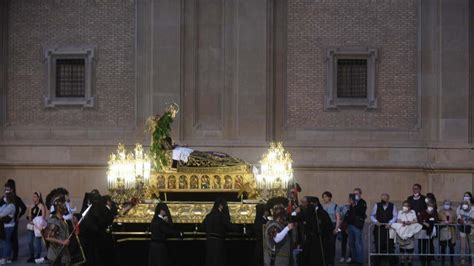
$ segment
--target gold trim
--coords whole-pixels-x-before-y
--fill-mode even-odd
[[[200,224],[211,210],[214,204],[210,202],[167,202],[174,223],[181,224]],[[150,223],[153,217],[156,204],[152,203],[139,203],[126,214],[115,219],[115,223]],[[228,204],[232,222],[238,224],[253,224],[255,217],[255,209],[256,203],[240,203],[230,202]]]
[[[116,242],[119,243],[131,241],[149,241],[152,239],[148,237],[146,238],[140,238],[128,237],[130,238],[125,238],[117,239]],[[203,241],[207,239],[206,237],[200,237],[198,238],[167,238],[167,241],[194,241],[198,240],[199,241]],[[230,241],[253,241],[256,239],[252,237],[240,237],[242,238],[234,237],[227,237],[223,240]]]
[[[212,171],[210,166],[207,173],[198,171],[190,172],[158,172],[152,173],[148,186],[147,185],[149,195],[145,195],[145,198],[150,198],[154,194],[158,195],[161,192],[238,192],[245,187],[249,187],[255,191],[256,187],[254,174],[246,170],[242,169],[239,169],[243,171],[225,171],[219,167],[213,169]]]

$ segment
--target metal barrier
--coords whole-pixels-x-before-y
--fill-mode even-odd
[[[426,234],[426,230],[423,229],[410,238],[413,243],[413,252],[407,253],[405,249],[400,248],[399,238],[393,228],[386,229],[387,224],[375,224],[371,223],[368,228],[368,265],[381,265],[378,263],[372,264],[373,260],[384,258],[395,260],[406,257],[420,257],[422,261],[433,261],[435,257],[448,258],[451,260],[451,258],[469,259],[473,263],[474,258],[474,253],[471,253],[471,246],[474,250],[474,224],[471,233],[466,233],[464,238],[460,237],[460,228],[469,228],[472,226],[457,224],[434,224],[433,227],[436,233],[429,236]],[[453,246],[450,246],[448,240],[445,244],[440,239],[441,230],[445,231],[446,227],[448,231],[456,240],[454,247],[454,252],[452,255]],[[460,246],[464,248],[464,252],[458,252],[457,243],[460,243],[465,240],[465,244]],[[448,255],[445,249],[450,249]],[[399,263],[395,262],[396,266]],[[444,246],[443,250],[440,249]]]

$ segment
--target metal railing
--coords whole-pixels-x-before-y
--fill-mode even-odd
[[[408,253],[401,250],[399,243],[400,240],[395,230],[391,228],[385,229],[388,224],[380,223],[377,224],[373,223],[368,226],[368,266],[372,265],[373,260],[379,258],[387,258],[397,260],[406,257],[418,257],[426,261],[434,260],[435,257],[448,258],[457,258],[474,260],[474,253],[471,254],[471,246],[474,250],[474,224],[472,229],[472,233],[465,233],[465,237],[460,237],[460,228],[467,228],[471,225],[453,224],[432,224],[435,234],[427,235],[425,228],[415,234],[409,239],[413,241],[413,251]],[[440,240],[440,233],[443,228],[447,228],[451,235],[451,240]],[[460,245],[465,248],[464,252],[456,246],[462,241],[465,241],[465,245]],[[454,252],[452,255],[453,248],[448,243],[455,237]],[[447,241],[445,247],[441,250],[443,241]],[[446,254],[446,249],[448,249],[449,254]],[[373,230],[377,228],[379,230]]]

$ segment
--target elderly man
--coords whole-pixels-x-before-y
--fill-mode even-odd
[[[373,229],[373,236],[375,248],[376,253],[385,253],[385,254],[394,252],[394,243],[389,238],[389,231],[390,225],[396,222],[398,213],[394,204],[389,201],[391,199],[387,193],[383,193],[381,196],[381,201],[375,204],[372,210],[371,215],[371,221],[376,224]],[[385,256],[376,256],[375,259],[376,265],[380,264],[382,260],[388,258]],[[395,261],[393,257],[390,257],[390,265],[395,265]]]

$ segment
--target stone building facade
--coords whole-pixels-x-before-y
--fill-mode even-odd
[[[130,146],[137,142],[149,144],[149,137],[144,132],[144,120],[150,115],[162,112],[167,103],[176,102],[182,107],[173,127],[173,138],[178,143],[198,149],[223,151],[253,163],[258,161],[270,140],[283,141],[293,155],[296,179],[303,187],[303,194],[319,195],[326,190],[332,191],[337,202],[344,202],[347,193],[355,187],[361,187],[370,203],[378,200],[380,192],[388,192],[396,202],[410,194],[412,183],[419,183],[442,199],[460,200],[464,190],[474,190],[474,67],[474,4],[467,0],[113,0],[4,0],[0,4],[0,179],[16,179],[20,195],[30,195],[35,189],[44,193],[59,185],[69,188],[74,200],[94,188],[106,191],[106,164],[109,155],[120,141]],[[86,103],[64,104],[51,97],[51,58],[72,54],[90,59],[90,94]],[[335,59],[347,58],[368,58],[367,100],[354,102],[335,97]]]

